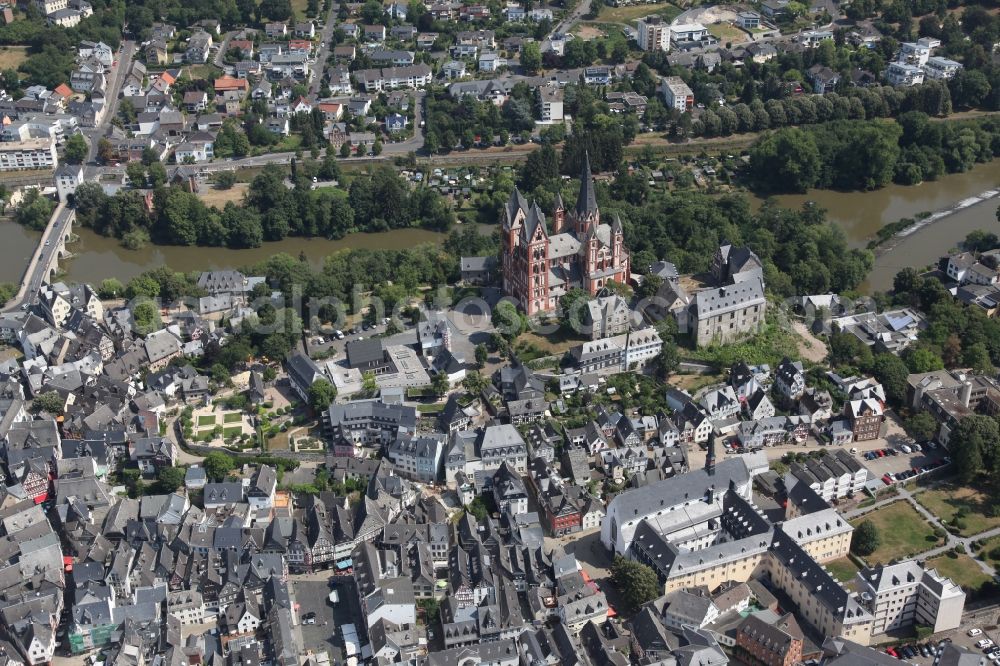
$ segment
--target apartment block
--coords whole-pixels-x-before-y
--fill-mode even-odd
[[[862,600],[873,615],[872,634],[877,635],[916,625],[932,627],[935,633],[960,627],[966,594],[953,581],[940,575],[934,570],[927,570],[915,561],[911,560],[894,564],[865,568],[857,573],[856,579]]]
[[[6,142],[0,143],[0,172],[36,169],[48,169],[57,167],[58,161],[55,142],[50,139],[28,139],[30,140]]]

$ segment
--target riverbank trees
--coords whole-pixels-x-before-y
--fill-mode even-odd
[[[800,128],[783,128],[758,139],[750,149],[750,177],[759,189],[772,192],[803,192],[810,188],[857,189],[878,189],[892,182],[908,185],[935,179],[940,175],[966,171],[977,163],[991,160],[1000,146],[1000,122],[993,117],[964,121],[939,122],[918,111],[903,113],[896,121],[838,121]]]
[[[257,247],[265,241],[277,241],[289,236],[319,237],[337,239],[356,231],[372,232],[411,227],[447,232],[455,218],[450,206],[437,191],[429,188],[411,188],[390,167],[381,167],[353,178],[347,191],[328,187],[313,189],[310,176],[300,172],[289,189],[285,174],[279,167],[267,167],[251,182],[242,204],[227,203],[222,210],[208,205],[181,185],[154,188],[152,207],[147,207],[140,190],[123,190],[113,196],[106,195],[97,183],[83,183],[76,193],[75,204],[79,221],[101,234],[125,240],[143,232],[155,243],[240,248]]]

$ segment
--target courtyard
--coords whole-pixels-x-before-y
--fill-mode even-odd
[[[988,496],[977,488],[948,484],[915,494],[914,498],[945,525],[955,525],[957,534],[966,538],[1000,526],[1000,516],[988,516]]]
[[[233,410],[226,410],[209,406],[196,409],[192,414],[194,439],[216,445],[220,445],[228,441],[243,438],[252,438],[254,434],[254,429],[250,421],[250,417],[242,412]]]
[[[852,525],[856,527],[865,520],[870,520],[875,526],[879,535],[879,546],[873,553],[865,558],[869,565],[884,564],[897,560],[913,557],[942,544],[944,540],[935,535],[933,527],[904,499],[882,507],[850,521]]]

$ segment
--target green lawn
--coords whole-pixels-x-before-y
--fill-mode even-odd
[[[238,412],[232,412],[230,413],[225,413],[223,416],[223,423],[237,423],[242,421],[242,414]]]
[[[941,540],[934,536],[933,529],[908,502],[901,500],[851,521],[855,527],[865,520],[871,520],[879,532],[880,544],[877,550],[865,558],[869,564],[884,563],[917,555],[940,544]]]
[[[946,524],[950,524],[959,511],[965,514],[960,520],[964,523],[964,527],[958,531],[963,536],[972,536],[1000,525],[1000,517],[991,517],[986,514],[988,496],[977,488],[952,485],[944,485],[934,489],[922,492],[916,495],[917,501]]]
[[[210,414],[206,415],[198,415],[198,426],[210,426],[216,424],[216,419],[214,415]]]
[[[825,566],[836,579],[843,583],[853,580],[856,573],[859,569],[855,563],[848,556],[840,559],[825,563]]]
[[[985,542],[983,548],[978,551],[981,559],[995,569],[1000,569],[1000,536],[989,539]]]
[[[203,79],[213,81],[221,76],[223,72],[221,69],[212,64],[205,63],[203,64],[195,65],[187,68],[187,73],[192,80]]]
[[[421,404],[417,406],[417,411],[424,414],[434,414],[439,413],[444,410],[445,404]]]
[[[967,555],[962,554],[954,557],[943,555],[927,560],[925,564],[926,568],[934,568],[941,574],[950,578],[968,592],[973,592],[977,590],[984,584],[991,580],[989,576],[985,574],[972,558]]]
[[[243,432],[242,426],[235,426],[233,427],[224,428],[223,433],[224,438],[239,437]]]

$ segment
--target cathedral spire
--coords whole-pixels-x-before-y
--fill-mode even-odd
[[[589,151],[585,152],[580,179],[581,184],[576,207],[577,216],[582,218],[598,212],[595,189],[589,161]]]

